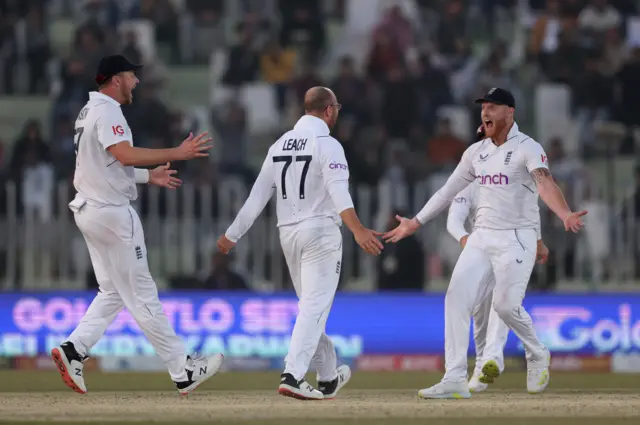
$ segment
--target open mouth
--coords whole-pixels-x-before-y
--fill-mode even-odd
[[[494,124],[492,120],[484,120],[484,125],[485,129],[492,129]]]

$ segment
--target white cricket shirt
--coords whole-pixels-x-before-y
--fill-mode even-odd
[[[79,195],[86,199],[88,203],[96,206],[117,205],[126,204],[133,200],[137,199],[137,191],[134,167],[123,165],[110,153],[106,149],[111,146],[127,140],[132,146],[132,134],[118,102],[112,98],[99,92],[90,92],[88,101],[79,114],[75,124],[75,134],[74,141],[76,153],[76,165],[74,179],[74,186]]]
[[[314,116],[304,115],[296,124],[292,130],[285,133],[270,148],[249,197],[226,233],[228,239],[235,242],[245,234],[274,194],[276,195],[277,227],[296,224],[306,221],[317,220],[321,222],[329,219],[341,225],[339,213],[354,206],[348,189],[349,171],[343,148],[337,140],[330,136],[330,131],[325,122]]]
[[[475,226],[478,198],[477,193],[479,185],[476,179],[475,183],[470,184],[457,195],[452,202],[447,217],[447,231],[458,241],[472,232]],[[540,219],[538,213],[538,224],[536,228],[538,241],[541,239]]]
[[[416,217],[423,224],[436,216],[450,203],[459,192],[473,182],[477,180],[477,208],[475,216],[475,228],[506,230],[524,228],[537,228],[539,221],[538,196],[537,188],[530,175],[531,171],[540,168],[548,169],[547,157],[541,145],[525,134],[520,132],[515,122],[502,146],[497,146],[488,138],[473,144],[465,151],[459,164],[445,184],[428,202]]]

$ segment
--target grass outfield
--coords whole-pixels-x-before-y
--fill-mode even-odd
[[[386,425],[461,425],[523,425],[543,423],[547,425],[640,424],[640,375],[553,373],[548,392],[535,396],[525,392],[526,375],[522,373],[506,373],[488,392],[477,394],[470,400],[418,400],[417,390],[437,382],[442,375],[438,373],[384,373],[358,372],[344,391],[333,401],[303,402],[278,396],[275,390],[279,373],[245,372],[221,373],[188,397],[179,397],[166,374],[146,373],[110,373],[88,372],[86,380],[90,393],[82,397],[65,388],[57,372],[21,371],[0,371],[0,424],[43,424],[52,422],[75,424],[188,424],[254,424],[258,425],[305,424],[351,425],[355,424]]]

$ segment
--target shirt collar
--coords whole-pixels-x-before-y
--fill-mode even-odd
[[[108,102],[119,107],[121,106],[120,103],[111,97],[96,91],[93,91],[89,93],[89,99],[92,100],[100,100]]]
[[[311,115],[303,115],[297,122],[294,127],[294,130],[306,129],[310,129],[314,131],[317,136],[327,136],[331,133],[326,123],[321,119]]]

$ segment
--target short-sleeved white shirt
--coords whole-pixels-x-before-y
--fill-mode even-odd
[[[342,223],[339,214],[327,188],[336,181],[349,182],[349,169],[343,149],[339,142],[329,135],[330,130],[321,119],[307,115],[300,118],[292,130],[285,133],[270,148],[263,167],[268,167],[276,192],[276,206],[278,226],[295,224],[305,220],[324,217],[333,219],[337,223]]]
[[[475,228],[499,229],[536,228],[539,222],[538,192],[530,174],[534,170],[540,168],[548,169],[547,156],[542,146],[525,134],[519,131],[518,126],[514,123],[503,145],[497,146],[489,139],[482,140],[470,146],[464,154],[460,165],[467,170],[471,179],[474,175],[478,186],[474,194],[476,199]]]
[[[76,154],[76,163],[74,179],[74,186],[78,193],[86,199],[88,203],[99,206],[126,204],[133,200],[137,199],[137,189],[135,179],[134,167],[122,165],[112,154],[108,152],[107,148],[118,143],[126,141],[132,145],[132,134],[118,102],[106,95],[96,92],[91,92],[89,100],[79,114],[75,124],[75,135],[74,139]]]

